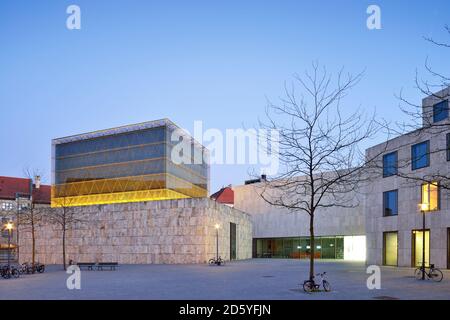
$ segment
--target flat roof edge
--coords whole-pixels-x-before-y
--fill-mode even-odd
[[[78,141],[95,138],[116,134],[141,130],[149,129],[168,125],[172,125],[178,128],[173,122],[166,118],[162,119],[150,121],[134,124],[127,125],[106,129],[98,130],[90,132],[79,134],[58,138],[52,139],[52,145],[61,144],[65,143]]]

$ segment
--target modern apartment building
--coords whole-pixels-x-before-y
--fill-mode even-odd
[[[450,204],[448,191],[450,187],[450,128],[448,100],[450,89],[445,89],[424,99],[422,107],[422,127],[370,148],[366,150],[367,159],[376,159],[375,164],[370,163],[367,173],[372,178],[361,186],[357,194],[350,195],[350,198],[358,198],[358,205],[353,208],[336,208],[321,209],[317,212],[315,221],[316,247],[316,258],[324,258],[354,260],[366,260],[368,264],[399,266],[416,266],[422,263],[423,230],[423,212],[426,216],[425,245],[425,264],[433,263],[442,268],[450,268]],[[290,213],[285,210],[271,206],[260,197],[263,183],[257,179],[240,186],[234,186],[234,207],[250,214],[253,225],[253,257],[305,258],[309,257],[309,216],[304,213]]]
[[[366,220],[365,225],[367,241],[367,263],[381,265],[413,267],[422,264],[422,250],[425,245],[425,264],[432,263],[441,268],[450,268],[450,206],[448,188],[450,173],[450,147],[449,96],[450,90],[448,88],[424,99],[422,103],[423,117],[423,127],[370,148],[365,152],[368,158],[378,157],[375,169],[378,173],[366,187],[364,209]],[[423,244],[423,213],[426,219],[425,242]]]
[[[209,175],[208,155],[207,150],[169,120],[164,119],[132,125],[125,126],[62,138],[54,139],[52,143],[52,206],[74,206],[118,203],[202,197],[206,197],[208,193]],[[174,160],[174,136],[179,139],[186,145],[188,150],[183,150],[186,154],[177,155],[182,161]]]

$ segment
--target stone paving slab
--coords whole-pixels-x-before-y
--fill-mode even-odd
[[[305,294],[299,285],[308,275],[308,262],[303,260],[261,259],[231,262],[221,267],[202,265],[121,265],[117,271],[83,271],[81,277],[81,290],[68,290],[66,284],[67,274],[61,270],[61,266],[48,266],[45,274],[25,275],[18,279],[5,280],[0,278],[0,299],[164,299],[197,299],[201,300],[216,299],[244,300],[249,299],[275,300],[280,299],[299,300],[334,299],[450,299],[450,272],[444,269],[444,280],[440,283],[414,280],[412,268],[398,268],[382,267],[382,290],[368,290],[366,286],[367,275],[365,264],[340,261],[318,261],[316,267],[317,272],[326,271],[333,290],[329,293],[322,292],[311,294]]]

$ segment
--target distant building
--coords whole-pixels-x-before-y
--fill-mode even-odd
[[[222,188],[217,192],[211,195],[210,198],[220,203],[225,204],[232,207],[234,206],[234,192],[231,186],[227,186]]]
[[[17,227],[17,215],[23,211],[30,207],[32,201],[34,205],[43,206],[49,206],[51,201],[51,186],[39,184],[39,180],[37,181],[38,185],[33,184],[32,179],[11,177],[0,176],[0,202],[1,224],[2,230],[0,240],[0,261],[3,262],[7,260],[8,254],[8,231],[4,230],[4,226],[7,222],[12,221],[15,227]],[[15,228],[14,228],[11,235],[11,257],[13,261],[17,259],[17,228]]]
[[[105,204],[204,197],[208,195],[209,176],[208,151],[168,119],[159,120],[56,139],[52,140],[52,161],[53,165],[52,180],[53,191],[52,200],[52,206],[64,205],[71,206]],[[190,149],[180,156],[182,163],[173,158],[175,143],[171,138],[174,133],[181,135],[182,139]]]

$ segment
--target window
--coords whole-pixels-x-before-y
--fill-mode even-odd
[[[254,244],[257,248],[253,248],[255,258],[280,258],[303,259],[308,259],[311,255],[311,245],[309,237],[296,237],[294,238],[273,238],[255,239]],[[345,237],[315,237],[315,258],[320,259],[344,259]],[[365,238],[358,243],[365,249]],[[355,247],[359,248],[356,244]]]
[[[397,174],[397,152],[393,152],[383,156],[383,177],[388,177]]]
[[[422,168],[429,166],[429,141],[426,141],[412,146],[411,148],[412,166],[412,170],[414,170]]]
[[[447,161],[450,161],[450,133],[447,133],[446,137],[447,153]]]
[[[396,190],[391,190],[393,191],[388,191],[383,193],[383,209],[384,207],[383,214],[385,216],[393,216],[398,215],[398,191]]]
[[[448,104],[448,100],[444,100],[444,101],[438,103],[433,106],[433,122],[438,122],[444,120],[448,118],[449,110]]]
[[[383,264],[389,266],[397,266],[398,264],[398,233],[396,232],[385,232],[383,235]]]
[[[429,266],[430,256],[430,231],[425,229],[425,243],[424,240],[424,235],[423,230],[412,230],[412,253],[411,257],[412,263],[412,267],[418,267],[422,265],[423,257],[424,246],[425,248],[425,266]]]
[[[6,218],[2,218],[1,221],[0,229],[1,231],[1,236],[4,238],[8,238],[9,236],[9,232],[5,227],[6,224],[9,220]]]
[[[1,205],[1,209],[6,211],[13,210],[13,203],[9,202],[2,202]]]
[[[427,211],[432,211],[439,210],[439,187],[437,182],[433,182],[431,183],[426,183],[422,184],[421,189],[421,203],[427,205]]]
[[[19,206],[19,211],[24,211],[29,209],[29,204],[27,203],[20,203]]]

